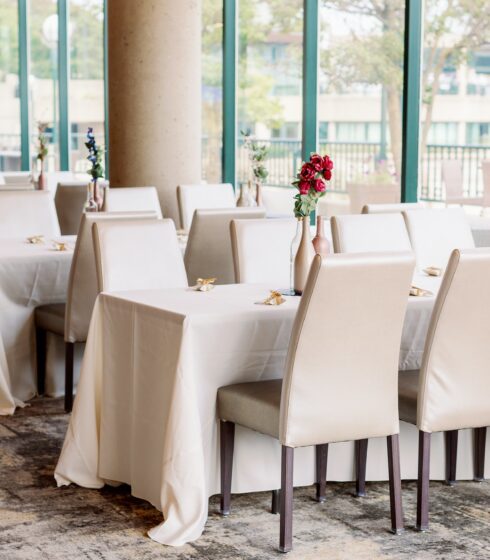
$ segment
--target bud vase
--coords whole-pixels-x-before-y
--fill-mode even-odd
[[[101,193],[100,186],[97,180],[93,180],[93,197],[99,211],[100,209],[101,211],[103,204],[103,198]]]
[[[323,257],[327,256],[330,250],[330,246],[329,242],[325,236],[324,231],[324,221],[322,216],[317,216],[316,221],[316,234],[312,241],[315,253]]]
[[[262,195],[262,186],[261,181],[256,181],[256,199],[255,197],[256,204],[258,207],[263,206]]]
[[[294,291],[296,295],[301,295],[305,287],[314,253],[310,230],[310,224],[308,216],[301,219],[302,223],[302,231],[301,238],[295,258],[294,263]]]
[[[243,182],[241,185],[240,196],[237,202],[237,207],[247,207],[256,206],[256,203],[251,194],[250,189],[251,183],[250,181],[247,183]]]
[[[87,186],[87,198],[84,207],[84,212],[97,212],[98,208],[97,204],[94,199],[93,188],[93,184],[91,181]]]
[[[46,188],[46,175],[45,177],[43,166],[44,168],[43,162],[41,162],[41,168],[37,183],[37,189],[40,190],[45,190]]]

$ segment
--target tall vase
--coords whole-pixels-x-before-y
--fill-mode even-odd
[[[329,242],[325,236],[324,231],[324,221],[322,216],[317,216],[316,221],[316,234],[312,241],[313,246],[316,254],[326,257],[330,251],[330,246]]]
[[[44,173],[44,163],[41,159],[41,167],[39,177],[38,175],[37,188],[39,190],[45,190],[47,185],[46,184],[46,177]]]
[[[310,268],[314,255],[314,251],[311,238],[309,218],[307,217],[301,219],[302,223],[302,231],[301,238],[295,258],[294,265],[294,294],[301,295],[305,287]]]
[[[257,181],[256,182],[256,196],[255,201],[256,199],[256,204],[258,207],[263,206],[262,195],[262,185],[260,180],[259,180]]]
[[[247,183],[243,182],[241,185],[240,196],[237,202],[237,207],[245,207],[256,206],[255,200],[253,198],[250,192],[251,183],[250,181]]]
[[[103,205],[103,199],[98,181],[95,179],[93,182],[93,197],[96,204],[98,210],[101,210]]]

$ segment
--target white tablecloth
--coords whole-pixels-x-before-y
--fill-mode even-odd
[[[100,488],[107,480],[131,484],[133,495],[147,500],[163,512],[165,522],[150,531],[151,538],[165,544],[180,545],[200,537],[207,517],[208,497],[219,492],[219,439],[215,405],[217,388],[231,383],[281,377],[291,330],[299,298],[290,298],[280,307],[254,305],[268,294],[268,286],[231,285],[218,287],[208,293],[179,290],[134,292],[99,296],[92,319],[75,406],[55,475],[59,486],[73,482],[85,487]],[[260,491],[280,487],[280,446],[276,440],[237,426],[232,492]],[[409,297],[400,360],[402,367],[410,369],[419,366],[434,297],[419,298]],[[329,454],[328,480],[354,480],[353,443],[332,444]],[[417,478],[417,432],[415,427],[401,423],[402,477],[412,479]],[[367,477],[372,480],[387,480],[386,444],[383,438],[369,441]],[[295,453],[295,485],[308,485],[314,482],[313,449],[304,447]],[[471,477],[471,450],[469,434],[461,433],[458,477]],[[442,435],[433,437],[432,478],[444,478],[444,452]],[[421,277],[414,281],[419,286],[437,291],[440,279]]]
[[[69,243],[70,251],[57,251],[52,248],[51,240],[47,239],[44,244],[29,244],[23,239],[4,239],[0,241],[0,414],[12,414],[17,406],[35,395],[36,391],[34,322],[33,317],[35,307],[43,304],[64,302],[66,298],[68,279],[75,237],[60,238]]]

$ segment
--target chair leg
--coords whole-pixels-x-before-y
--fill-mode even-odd
[[[326,501],[326,478],[327,472],[328,450],[328,444],[324,444],[315,446],[316,464],[316,497],[317,501],[321,503]]]
[[[46,363],[46,350],[47,336],[45,330],[38,327],[36,329],[36,350],[37,372],[37,392],[39,396],[44,395],[45,391]]]
[[[220,450],[221,472],[221,500],[220,513],[224,516],[230,515],[232,471],[234,446],[235,424],[232,422],[228,422],[221,420],[220,423]]]
[[[359,497],[364,497],[366,494],[365,486],[366,472],[367,452],[368,446],[368,439],[364,439],[355,441],[355,450],[356,472],[356,495]]]
[[[292,548],[292,526],[293,504],[293,475],[294,449],[286,446],[282,446],[281,479],[281,498],[280,521],[280,539],[279,550],[282,552],[289,552]]]
[[[395,434],[387,437],[388,462],[389,468],[389,477],[390,499],[391,512],[392,532],[398,535],[404,532],[404,529],[401,484],[400,457],[399,448],[399,435]]]
[[[73,403],[73,381],[74,359],[74,348],[75,344],[70,342],[65,342],[65,406],[65,412],[69,413],[72,409]]]
[[[276,490],[272,490],[271,495],[272,493],[271,500],[271,513],[274,514],[279,514],[280,504],[280,491],[281,490],[277,489]]]
[[[456,483],[457,452],[458,446],[458,430],[445,431],[446,460],[446,483],[451,486]]]
[[[485,426],[480,428],[474,428],[474,480],[480,482],[484,480],[485,451],[486,445],[486,441],[487,429]]]
[[[428,531],[429,494],[430,464],[430,450],[431,434],[423,431],[419,431],[419,452],[418,475],[417,498],[417,517],[416,528],[420,531]]]

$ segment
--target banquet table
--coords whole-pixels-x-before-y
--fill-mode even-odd
[[[255,285],[226,285],[205,293],[188,289],[135,291],[100,295],[94,310],[74,409],[55,474],[59,486],[74,483],[91,488],[101,488],[106,482],[130,484],[133,495],[146,500],[162,511],[164,521],[148,533],[160,543],[178,546],[201,536],[207,516],[208,497],[219,492],[219,438],[216,411],[216,392],[219,387],[232,383],[282,377],[291,329],[300,298],[289,296],[281,307],[256,304],[266,297],[271,286]],[[280,486],[280,446],[276,440],[237,426],[232,492],[267,491]],[[401,344],[400,367],[406,370],[420,366],[429,321],[440,279],[417,275],[413,283],[434,293],[428,297],[409,297]],[[354,480],[354,447],[352,442],[331,444],[329,453],[328,480],[343,481]],[[417,478],[417,429],[401,422],[401,462],[403,479]],[[371,480],[387,480],[386,442],[379,437],[369,442],[367,477]],[[296,450],[294,482],[297,487],[314,483],[314,455],[312,447]],[[458,478],[472,478],[470,433],[462,431],[460,437],[460,460],[458,464]],[[433,436],[431,472],[432,479],[444,479],[444,449],[442,433]]]
[[[43,304],[64,302],[66,298],[68,279],[75,240],[75,236],[64,236],[56,239],[67,243],[68,250],[64,251],[55,250],[52,240],[46,239],[43,243],[35,244],[28,243],[26,239],[0,239],[0,414],[12,414],[16,407],[36,394],[34,315],[35,307]],[[52,344],[48,349],[51,365],[57,360],[55,354],[63,354],[63,343],[60,339],[61,349]]]

